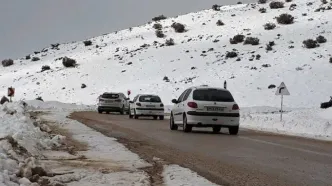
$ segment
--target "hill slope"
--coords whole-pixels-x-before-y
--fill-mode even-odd
[[[179,96],[184,88],[194,85],[206,84],[222,87],[225,79],[228,83],[228,88],[232,91],[237,102],[242,106],[279,106],[280,98],[274,95],[276,89],[267,89],[270,84],[278,85],[284,80],[291,94],[285,101],[287,107],[318,107],[321,101],[326,101],[332,93],[332,65],[329,61],[332,53],[332,25],[329,20],[332,16],[332,10],[326,10],[314,11],[320,7],[329,7],[330,3],[322,5],[321,1],[313,2],[305,0],[286,3],[284,8],[278,9],[270,9],[269,4],[244,4],[221,7],[221,11],[206,10],[160,21],[165,38],[157,38],[153,26],[155,22],[141,26],[92,38],[92,46],[85,46],[82,41],[70,43],[44,49],[42,53],[30,55],[33,57],[40,57],[40,61],[34,61],[22,59],[14,61],[14,65],[0,68],[1,91],[5,93],[8,86],[16,87],[16,99],[33,99],[40,95],[45,100],[54,100],[87,104],[94,104],[98,95],[105,91],[119,91],[126,92],[129,88],[133,94],[142,93],[158,93],[166,104],[170,104],[170,100]],[[237,34],[259,38],[259,45],[230,44],[230,39]],[[327,43],[321,43],[318,48],[308,49],[303,47],[303,41],[307,39],[315,39],[319,34],[327,38]],[[278,24],[275,17],[283,13],[289,13],[295,17],[293,25]],[[65,56],[76,59],[79,65],[75,68],[64,68],[59,58]],[[174,21],[186,25],[187,32],[177,34],[171,26]],[[225,58],[226,51],[238,51],[238,58]],[[272,30],[265,30],[263,25],[269,22],[275,23],[277,27]],[[165,39],[174,38],[175,46],[163,46]],[[272,51],[266,51],[266,45],[271,41],[275,41]],[[40,72],[43,65],[49,65],[51,70]],[[217,26],[217,20],[222,20],[224,26]],[[267,13],[260,13],[259,8],[266,8]],[[291,4],[296,4],[295,9],[290,11]],[[86,84],[87,88],[81,89],[82,83]]]

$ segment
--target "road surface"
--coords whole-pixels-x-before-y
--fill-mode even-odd
[[[127,146],[131,150],[147,160],[157,157],[171,163],[178,164],[184,167],[189,168],[213,182],[222,185],[250,186],[269,185],[295,186],[297,185],[332,186],[332,143],[307,139],[258,132],[250,130],[240,129],[239,136],[230,136],[227,129],[218,134],[213,134],[211,129],[193,129],[192,133],[183,133],[180,126],[178,131],[170,131],[168,120],[138,119],[140,120],[129,119],[128,116],[100,114],[96,112],[76,112],[71,115],[71,117],[108,136],[114,137]]]

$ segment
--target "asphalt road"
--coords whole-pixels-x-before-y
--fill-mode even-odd
[[[160,121],[161,120],[142,119],[136,120],[127,118],[129,116],[99,114],[95,112],[78,112],[72,114],[71,117],[108,136],[116,137],[130,149],[145,159],[151,159],[155,156],[163,159],[168,162],[177,164],[191,169],[215,183],[223,185],[249,186],[270,185],[295,186],[297,185],[332,186],[332,143],[301,138],[263,133],[250,130],[240,129],[239,136],[231,136],[226,129],[219,134],[213,134],[211,129],[193,129],[193,133],[184,133],[180,126],[178,131],[170,131],[168,120]]]

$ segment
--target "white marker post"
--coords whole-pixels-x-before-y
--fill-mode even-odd
[[[283,96],[286,95],[290,95],[290,94],[284,82],[282,82],[278,88],[276,94],[274,95],[281,95],[281,112],[280,121],[282,121],[283,105]]]

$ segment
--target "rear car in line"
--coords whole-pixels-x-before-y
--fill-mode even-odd
[[[193,127],[213,127],[213,132],[218,133],[220,132],[221,128],[228,128],[230,135],[237,135],[239,130],[240,120],[239,106],[235,101],[231,93],[226,89],[216,87],[212,87],[205,85],[201,86],[191,87],[187,89],[182,93],[178,99],[173,99],[172,101],[174,105],[171,111],[170,124],[170,130],[177,130],[178,126],[182,126],[184,132],[191,132]]]
[[[99,113],[101,113],[105,112],[108,114],[111,112],[119,112],[120,114],[124,114],[124,113],[129,111],[129,98],[126,97],[123,93],[111,92],[106,92],[104,93],[98,97],[98,105],[97,103],[98,108],[97,109]]]
[[[164,105],[158,95],[150,94],[139,94],[132,100],[134,101],[130,101],[130,105],[129,118],[133,118],[137,119],[140,117],[152,117],[156,119],[164,120]]]

